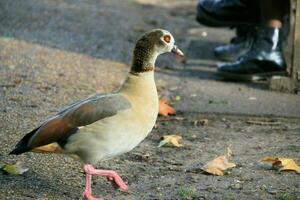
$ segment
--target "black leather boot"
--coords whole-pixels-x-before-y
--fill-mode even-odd
[[[233,61],[237,60],[240,56],[246,53],[250,48],[254,38],[255,27],[251,26],[250,27],[246,26],[248,27],[241,27],[237,28],[236,33],[236,37],[232,38],[229,44],[225,45],[219,46],[214,49],[214,53],[216,57],[217,58],[221,60],[228,61]]]
[[[227,80],[244,81],[259,80],[266,79],[274,75],[286,75],[286,65],[281,46],[282,41],[281,36],[281,30],[277,28],[259,27],[255,35],[254,41],[249,51],[240,57],[236,62],[228,64],[220,64],[217,69],[218,75]]]

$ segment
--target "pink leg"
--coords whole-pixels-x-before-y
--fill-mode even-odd
[[[99,200],[91,196],[91,179],[92,175],[102,176],[107,177],[107,180],[111,182],[114,185],[124,191],[128,190],[128,186],[116,172],[111,170],[100,170],[96,169],[91,165],[87,164],[85,165],[84,166],[84,170],[86,174],[86,188],[83,194],[83,198],[89,200]]]
[[[91,183],[92,175],[87,173],[86,174],[86,185],[85,190],[82,195],[83,197],[83,199],[88,200],[104,200],[100,198],[96,198],[92,196],[91,191],[92,193],[91,188]]]

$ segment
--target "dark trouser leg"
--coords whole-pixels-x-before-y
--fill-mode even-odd
[[[216,27],[234,27],[243,25],[247,24],[248,25],[256,25],[260,22],[259,5],[259,0],[198,0],[196,20],[200,23],[204,25]]]

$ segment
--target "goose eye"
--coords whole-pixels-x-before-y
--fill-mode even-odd
[[[164,41],[168,43],[170,43],[171,39],[171,36],[169,35],[165,35],[163,38]]]

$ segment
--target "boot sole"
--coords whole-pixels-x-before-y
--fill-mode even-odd
[[[222,61],[231,62],[232,62],[236,61],[239,57],[247,52],[250,48],[245,49],[247,48],[240,50],[238,55],[237,53],[235,56],[233,54],[232,56],[228,55],[224,55],[217,53],[214,51],[214,56],[218,59]]]
[[[260,73],[248,75],[242,75],[230,73],[224,72],[219,72],[218,70],[217,75],[225,80],[239,81],[248,82],[255,81],[266,80],[272,77],[273,76],[286,76],[288,75],[287,72],[283,71],[276,72],[272,72]]]

